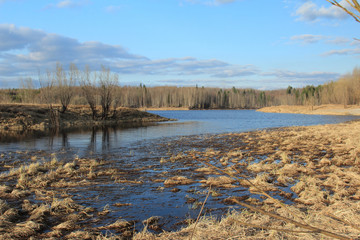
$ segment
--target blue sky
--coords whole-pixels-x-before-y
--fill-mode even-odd
[[[54,1],[34,0],[0,0],[0,87],[18,87],[22,78],[33,77],[36,82],[38,71],[43,72],[54,69],[57,62],[61,63],[66,69],[69,63],[74,63],[82,70],[87,63],[94,70],[99,70],[101,65],[107,66],[114,72],[119,74],[120,85],[137,85],[141,83],[151,86],[198,86],[229,88],[233,86],[240,88],[273,89],[285,88],[289,85],[299,87],[312,84],[316,85],[338,79],[341,75],[349,73],[358,65],[360,53],[360,41],[353,40],[360,37],[359,29],[360,24],[325,0],[144,0],[58,0]]]

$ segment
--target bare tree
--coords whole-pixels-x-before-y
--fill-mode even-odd
[[[41,73],[39,69],[38,74],[40,87],[41,101],[41,102],[46,104],[50,107],[48,108],[52,108],[52,104],[53,104],[55,100],[54,89],[54,80],[53,73],[50,71],[45,72],[47,73]]]
[[[114,73],[111,73],[110,69],[103,66],[102,65],[102,69],[99,75],[99,79],[100,89],[99,88],[100,96],[100,102],[102,109],[102,119],[106,119],[110,110],[110,108],[114,99],[114,92],[116,87],[118,83],[118,75]]]
[[[333,5],[338,7],[345,11],[348,14],[354,18],[355,20],[356,21],[360,23],[360,5],[358,1],[356,0],[344,0],[349,4],[350,8],[345,6],[344,4],[340,4],[337,0],[326,0]]]
[[[63,113],[67,110],[68,106],[69,105],[74,94],[74,90],[73,86],[75,86],[76,81],[78,77],[78,70],[75,64],[71,63],[70,67],[68,72],[65,71],[60,63],[56,63],[55,81],[57,85],[57,94],[60,100],[61,105],[61,109],[60,112]]]
[[[49,115],[50,125],[55,128],[58,128],[59,126],[60,119],[59,118],[58,112],[55,108],[54,110],[52,103],[53,104],[55,100],[54,89],[55,82],[54,75],[51,71],[47,71],[46,74],[42,74],[40,71],[38,72],[40,87],[40,91],[42,99],[42,102],[46,103],[48,105],[49,111]]]
[[[22,77],[20,80],[21,90],[20,88],[21,101],[27,103],[34,103],[35,101],[35,93],[33,81],[31,77],[30,77],[23,79]]]
[[[96,86],[96,72],[91,72],[91,71],[88,65],[86,65],[84,71],[81,75],[81,81],[80,83],[86,100],[90,107],[92,112],[92,117],[94,121],[96,118],[97,112],[97,108],[96,110],[98,96],[97,91],[98,93]]]

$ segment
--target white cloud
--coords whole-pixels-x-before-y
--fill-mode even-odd
[[[111,5],[106,7],[105,6],[105,11],[108,12],[117,12],[117,11],[121,10],[122,6],[118,5]]]
[[[54,8],[62,9],[63,8],[72,8],[81,7],[89,4],[90,2],[90,0],[62,0],[55,4],[48,4],[45,8],[45,9]]]
[[[215,0],[215,3],[218,4],[225,4],[235,2],[235,0]]]
[[[152,60],[144,56],[137,55],[131,53],[120,45],[112,45],[94,41],[84,42],[80,42],[76,39],[32,29],[24,27],[19,27],[9,24],[0,24],[0,38],[5,41],[0,41],[0,76],[18,76],[22,74],[26,74],[31,75],[39,69],[45,70],[53,68],[58,61],[67,66],[72,62],[76,64],[81,68],[86,64],[90,65],[92,69],[97,70],[101,64],[107,66],[112,70],[121,74],[168,75],[188,76],[197,75],[206,75],[213,78],[228,78],[237,76],[254,75],[258,71],[254,66],[248,65],[243,66],[230,64],[226,62],[215,59],[198,59],[191,57],[178,58],[158,59]]]
[[[307,34],[304,34],[300,35],[292,36],[290,39],[293,41],[299,41],[306,44],[310,44],[319,42],[319,41],[327,38],[326,36],[320,35]]]
[[[341,9],[335,6],[329,4],[328,8],[323,6],[319,7],[318,5],[311,1],[307,1],[299,7],[296,11],[295,15],[298,16],[298,20],[305,21],[313,22],[316,21],[321,18],[334,19],[345,19],[348,15]],[[339,2],[345,6],[349,6],[348,5],[344,0]]]
[[[264,76],[274,77],[289,82],[300,82],[308,84],[321,84],[325,82],[327,82],[331,80],[337,80],[340,75],[340,74],[332,72],[322,72],[318,71],[310,72],[302,72],[283,70],[276,70],[271,72],[264,73],[260,74]]]
[[[230,68],[225,69],[213,75],[215,77],[224,78],[235,77],[248,76],[255,75],[261,72],[260,71],[257,67],[256,67],[252,65],[246,65],[244,66],[233,66]]]
[[[303,34],[301,35],[297,35],[290,37],[290,40],[296,42],[298,42],[302,44],[313,44],[321,42],[321,41],[327,44],[336,45],[346,45],[351,44],[351,40],[347,38],[342,37],[328,36],[321,35],[307,34]]]
[[[26,47],[26,46],[30,44],[34,44],[38,39],[44,36],[44,34],[42,31],[30,29],[30,28],[21,27],[17,28],[15,25],[11,24],[0,24],[0,51],[8,51],[18,49],[22,49]]]
[[[189,2],[193,4],[199,4],[211,6],[218,6],[220,5],[232,3],[238,1],[236,0],[186,0],[184,1]]]
[[[326,43],[331,44],[340,45],[344,45],[350,43],[350,39],[342,37],[335,37],[335,38],[327,40]]]
[[[0,75],[2,80],[6,79],[7,83],[18,81],[20,77],[36,76],[38,70],[44,71],[53,69],[58,61],[66,68],[70,63],[74,63],[82,70],[87,63],[92,70],[99,70],[101,65],[108,67],[113,71],[125,76],[132,78],[139,76],[139,75],[164,78],[181,79],[191,79],[196,82],[200,79],[208,79],[204,84],[206,86],[219,84],[240,86],[234,83],[243,84],[242,81],[248,81],[245,83],[255,87],[257,83],[253,83],[254,79],[263,79],[276,78],[278,82],[287,81],[302,83],[316,82],[321,81],[325,82],[334,79],[336,74],[323,72],[302,73],[280,70],[275,71],[268,73],[263,73],[256,66],[250,65],[243,65],[233,64],[216,59],[199,59],[192,57],[157,59],[150,59],[144,56],[134,54],[120,45],[111,45],[96,41],[81,42],[76,39],[39,30],[7,24],[0,24],[0,39],[5,40],[0,42]],[[14,82],[11,86],[17,86]]]
[[[340,55],[359,55],[360,53],[360,48],[354,48],[352,49],[347,49],[333,50],[326,52],[323,54],[321,55],[325,56]]]
[[[37,71],[38,68],[53,68],[56,62],[60,62],[64,64],[68,64],[72,62],[82,65],[89,64],[97,68],[101,64],[112,66],[114,62],[124,60],[132,61],[141,59],[142,60],[146,59],[145,57],[132,54],[121,46],[105,44],[100,42],[79,42],[78,40],[62,36],[24,27],[19,27],[9,24],[1,24],[0,27],[0,53],[0,75],[17,75],[21,72],[26,72],[30,74]],[[12,69],[15,71],[4,71],[4,69]]]

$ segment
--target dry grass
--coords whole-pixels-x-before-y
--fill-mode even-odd
[[[167,187],[174,185],[183,185],[192,184],[194,181],[184,176],[176,176],[169,178],[164,181],[164,185]]]
[[[348,105],[345,109],[344,105],[338,104],[339,105],[333,104],[326,104],[328,105],[314,106],[316,107],[306,106],[294,106],[286,105],[267,107],[258,110],[258,111],[265,112],[286,113],[306,114],[327,115],[360,115],[359,106],[355,105],[352,106]]]
[[[243,210],[233,211],[219,219],[204,217],[200,219],[195,230],[195,225],[190,225],[176,232],[150,233],[147,229],[134,235],[133,239],[189,239],[193,232],[193,239],[348,239],[356,239],[360,234],[360,202],[360,146],[360,121],[342,124],[307,127],[301,127],[217,136],[220,140],[214,144],[218,149],[193,150],[188,152],[171,153],[171,158],[165,161],[170,165],[177,161],[189,162],[189,167],[196,173],[188,177],[178,175],[169,177],[171,171],[163,172],[157,176],[156,182],[163,182],[165,187],[171,187],[176,190],[175,185],[190,184],[198,182],[216,189],[209,192],[209,197],[219,198],[228,204],[246,206]],[[0,227],[0,238],[7,239],[26,238],[85,239],[131,239],[134,232],[134,223],[120,219],[109,225],[86,229],[86,222],[95,222],[112,216],[109,207],[99,210],[84,207],[74,200],[68,190],[75,187],[96,184],[97,179],[107,176],[108,180],[124,184],[139,184],[143,181],[127,179],[123,172],[117,169],[111,169],[107,163],[92,159],[82,159],[76,158],[67,162],[60,161],[55,155],[48,162],[36,156],[26,164],[12,164],[8,171],[0,175]],[[143,224],[153,228],[157,228],[157,219],[153,218]],[[226,195],[224,188],[240,188],[229,190],[234,192],[232,197]],[[131,203],[117,203],[114,207],[131,207]],[[276,201],[266,195],[268,191],[281,201]],[[294,201],[289,206],[281,202],[286,200]],[[100,231],[111,231],[104,235]],[[167,190],[161,186],[159,190]],[[217,173],[222,175],[214,177]]]
[[[238,187],[232,183],[234,183],[236,182],[233,178],[226,176],[220,176],[218,177],[210,177],[206,180],[202,181],[201,182],[207,186],[219,187],[226,188],[231,188]]]
[[[233,212],[219,221],[209,217],[201,219],[198,225],[193,239],[341,239],[356,239],[360,233],[360,216],[359,212],[360,189],[360,153],[359,149],[360,135],[360,121],[342,124],[308,127],[298,127],[275,131],[265,131],[246,134],[226,134],[227,139],[236,139],[237,135],[248,146],[238,147],[222,155],[218,151],[219,167],[225,162],[230,162],[234,152],[242,153],[241,158],[246,160],[247,165],[240,161],[234,161],[233,169],[237,169],[237,178],[233,178],[234,174],[225,169],[221,170],[221,174],[229,174],[229,176],[211,177],[201,182],[207,185],[221,186],[238,181],[240,185],[249,187],[250,191],[257,194],[263,195],[261,190],[277,192],[286,198],[291,199],[291,192],[296,194],[293,205],[276,204],[271,198],[266,198],[262,202],[253,198],[244,198],[246,202],[258,205],[254,208],[244,202],[237,202],[248,207],[252,211],[244,210],[237,212]],[[142,232],[135,235],[133,239],[189,239],[195,226],[191,225],[176,232],[168,232],[160,234],[154,234],[147,232]],[[204,157],[198,158],[208,166],[196,170],[205,174],[212,172],[207,161],[209,153],[205,151],[197,154]],[[279,184],[283,187],[292,188],[290,193],[276,188]],[[258,161],[258,154],[266,154],[265,160]],[[214,165],[212,170],[219,170]]]

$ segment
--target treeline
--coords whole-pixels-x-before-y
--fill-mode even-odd
[[[360,105],[360,68],[355,68],[351,73],[346,75],[342,77],[336,81],[332,81],[328,83],[322,85],[314,86],[307,86],[303,88],[299,89],[295,89],[290,86],[286,89],[286,93],[287,97],[280,104],[295,105],[311,105],[332,104],[355,105]]]
[[[317,86],[307,86],[303,88],[294,88],[290,86],[286,89],[265,91],[250,89],[240,89],[234,87],[230,89],[210,88],[196,86],[192,87],[173,87],[169,86],[155,87],[147,87],[142,84],[138,86],[120,86],[118,82],[118,75],[112,72],[104,66],[99,72],[92,71],[87,67],[81,71],[72,63],[67,71],[58,63],[56,69],[39,75],[40,88],[34,87],[34,81],[30,78],[23,80],[19,89],[0,89],[0,102],[33,103],[42,103],[51,106],[56,103],[61,105],[60,112],[65,112],[69,104],[89,105],[93,112],[94,119],[97,115],[106,118],[112,108],[122,107],[145,108],[179,107],[193,109],[255,109],[267,106],[284,105],[302,105],[341,104],[347,105],[360,104],[360,69],[356,68],[349,74],[336,81]]]
[[[258,108],[266,106],[270,99],[266,97],[265,92],[251,89],[238,89],[234,88],[230,89],[209,88],[194,86],[196,87],[155,87],[147,88],[145,85],[141,84],[137,87],[119,87],[116,94],[120,99],[120,106],[141,108],[152,107],[156,108],[169,107],[183,107],[191,109],[219,109],[238,108],[243,109]]]

